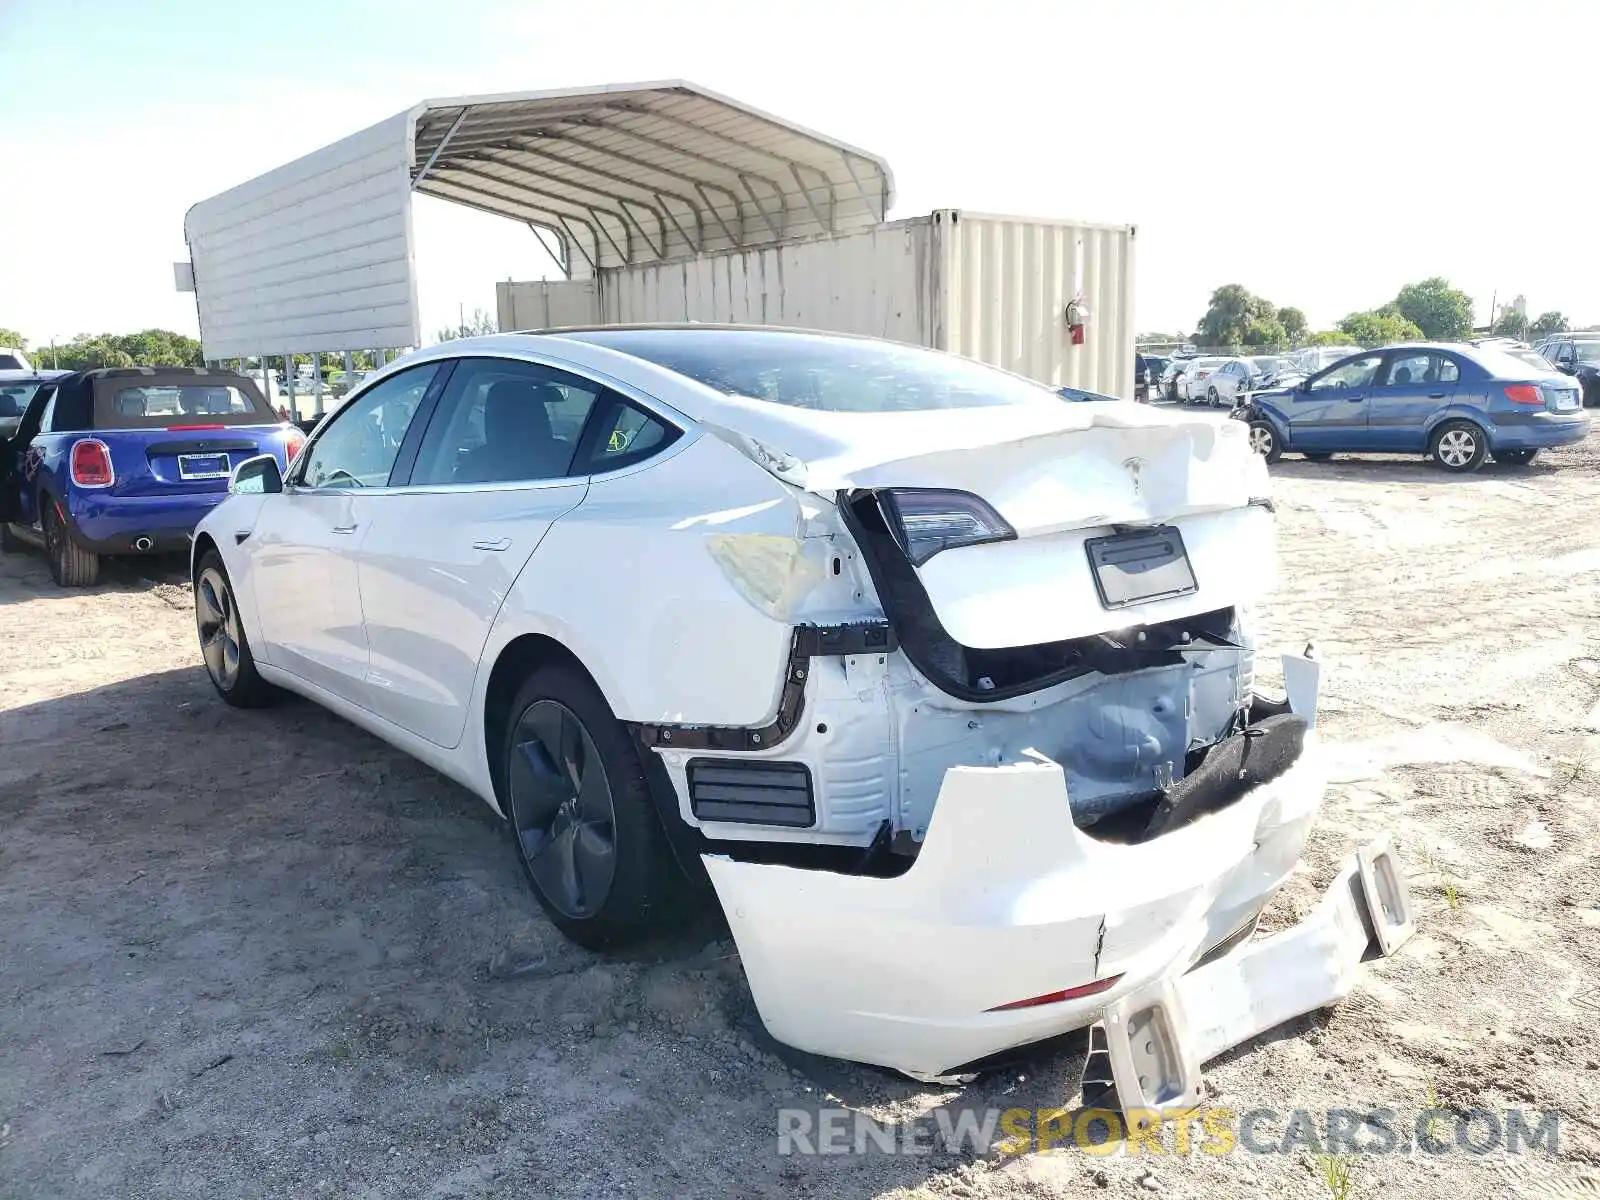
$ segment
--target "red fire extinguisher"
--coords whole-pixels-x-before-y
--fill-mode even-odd
[[[1086,328],[1089,321],[1090,312],[1080,292],[1068,302],[1065,312],[1065,322],[1070,333],[1071,345],[1084,345],[1086,336]]]

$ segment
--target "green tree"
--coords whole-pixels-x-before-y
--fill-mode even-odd
[[[1307,345],[1316,346],[1345,346],[1351,344],[1352,337],[1341,329],[1317,331],[1309,335],[1305,340]]]
[[[1539,315],[1529,326],[1528,333],[1534,337],[1544,337],[1554,334],[1568,331],[1570,327],[1569,321],[1561,312],[1552,310]]]
[[[82,370],[104,367],[149,366],[199,366],[203,364],[201,347],[197,340],[167,330],[149,329],[131,334],[77,335],[67,343],[58,345],[49,353],[53,361],[63,369]]]
[[[1304,336],[1308,328],[1308,322],[1302,310],[1294,307],[1286,307],[1278,309],[1277,320],[1290,340],[1297,341]]]
[[[1394,311],[1408,320],[1429,340],[1458,340],[1467,336],[1473,328],[1473,302],[1467,294],[1453,287],[1443,277],[1433,277],[1401,288],[1393,303]]]
[[[27,351],[28,347],[28,340],[16,330],[0,327],[0,345]]]
[[[1356,312],[1348,315],[1338,322],[1338,329],[1347,341],[1352,341],[1365,345],[1380,345],[1396,342],[1422,340],[1422,332],[1414,323],[1402,316],[1377,312]]]
[[[1273,345],[1287,340],[1285,329],[1278,317],[1278,308],[1268,300],[1255,295],[1239,284],[1228,284],[1218,288],[1212,293],[1207,310],[1200,321],[1193,339],[1202,346],[1215,347],[1235,345]]]
[[[1506,309],[1499,316],[1494,323],[1492,332],[1499,335],[1520,339],[1526,338],[1529,324],[1525,314],[1515,309]]]

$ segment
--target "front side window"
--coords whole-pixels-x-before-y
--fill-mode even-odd
[[[422,442],[410,483],[415,486],[532,482],[564,478],[574,473],[573,465],[582,431],[603,389],[601,385],[540,364],[501,359],[471,358],[459,360]]]
[[[342,408],[305,452],[305,464],[298,482],[308,488],[386,487],[408,427],[439,368],[431,362],[393,375],[355,398]]]
[[[1585,363],[1600,364],[1600,341],[1575,343],[1575,351],[1577,360]]]
[[[1309,389],[1313,392],[1332,389],[1365,387],[1370,385],[1375,377],[1384,357],[1380,353],[1350,360],[1331,369],[1311,382]]]

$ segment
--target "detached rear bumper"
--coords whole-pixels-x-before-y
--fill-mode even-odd
[[[891,1067],[922,1078],[942,1077],[981,1059],[1116,1016],[1123,1031],[1118,1078],[1155,1096],[1181,1096],[1198,1083],[1198,1064],[1257,1031],[1340,998],[1368,940],[1349,956],[1356,935],[1342,906],[1331,917],[1321,909],[1297,931],[1254,944],[1244,941],[1263,906],[1295,866],[1323,796],[1326,776],[1313,738],[1292,768],[1223,809],[1148,842],[1132,845],[1098,842],[1073,825],[1062,768],[1047,759],[948,771],[920,855],[904,876],[862,877],[706,856],[705,862],[735,936],[757,1007],[774,1037],[805,1051]],[[1401,915],[1385,952],[1409,932],[1409,911],[1398,872],[1384,858],[1390,910]],[[1160,1033],[1161,1071],[1135,1054],[1128,1031]],[[1243,946],[1189,974],[1206,952],[1237,939]],[[1068,996],[1018,1008],[1017,1003],[1066,992]]]

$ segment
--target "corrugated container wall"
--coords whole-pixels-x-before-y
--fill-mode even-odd
[[[1050,383],[1132,397],[1134,228],[980,215],[941,209],[930,216],[888,223],[866,231],[670,262],[601,270],[592,320],[606,324],[692,321],[784,325],[870,335],[953,351]],[[545,312],[582,310],[584,283],[502,283],[497,289],[502,330],[534,327]],[[1067,302],[1080,292],[1090,313],[1084,345],[1073,345],[1065,314]]]

